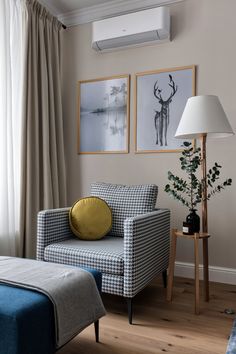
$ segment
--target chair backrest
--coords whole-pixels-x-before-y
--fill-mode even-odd
[[[107,202],[107,203],[112,210],[112,218],[113,216],[112,228],[110,232],[110,235],[122,237],[124,236],[124,221],[126,218],[131,217],[153,211],[155,208],[158,191],[158,187],[155,184],[139,185],[130,186],[98,182],[91,184],[91,195],[94,196],[99,197]]]

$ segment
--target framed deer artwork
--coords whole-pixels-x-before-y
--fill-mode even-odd
[[[120,153],[128,153],[129,149],[129,82],[130,80],[129,75],[122,75],[97,79],[93,80],[79,81],[78,108],[78,154],[97,154]]]
[[[195,66],[180,67],[141,73],[136,74],[136,99],[135,130],[135,153],[178,152],[182,150],[183,141],[174,137],[181,117],[188,98],[195,95]]]

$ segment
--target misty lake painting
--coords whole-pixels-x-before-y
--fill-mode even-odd
[[[117,76],[93,80],[81,81],[79,83],[79,108],[78,131],[78,154],[115,153],[128,153],[129,121],[129,75],[123,75],[121,76]]]

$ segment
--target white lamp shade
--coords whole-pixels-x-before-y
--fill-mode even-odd
[[[186,105],[178,127],[176,133],[174,137],[184,139],[184,138],[191,139],[198,138],[205,134],[209,137],[217,138],[220,137],[226,137],[234,134],[232,129],[221,104],[217,96],[209,95],[205,95],[203,96],[196,96],[189,98]]]

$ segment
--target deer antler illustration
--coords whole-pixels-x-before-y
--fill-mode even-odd
[[[170,82],[168,84],[171,88],[171,92],[169,96],[166,100],[163,99],[162,94],[162,89],[159,88],[158,83],[158,79],[155,83],[153,89],[154,96],[156,97],[161,106],[161,110],[160,111],[156,111],[154,119],[155,126],[156,132],[156,144],[159,144],[159,138],[160,140],[160,145],[163,146],[163,133],[164,131],[165,145],[166,146],[168,145],[167,140],[167,134],[169,123],[170,116],[169,113],[169,106],[172,101],[173,96],[176,94],[178,87],[175,83],[173,79],[172,75],[169,74],[169,78]]]

